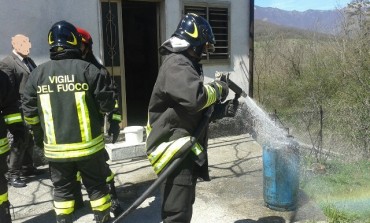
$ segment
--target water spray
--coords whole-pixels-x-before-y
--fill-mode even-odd
[[[244,97],[249,111],[252,113],[253,117],[257,123],[253,127],[256,132],[258,132],[258,142],[263,148],[263,174],[264,190],[263,190],[265,205],[273,210],[286,211],[294,210],[297,204],[299,184],[299,152],[297,143],[295,143],[292,137],[288,135],[272,121],[268,115],[237,85],[229,79],[230,73],[216,72],[216,79],[227,83],[230,89],[235,92],[235,96],[234,100],[238,100],[239,97]]]
[[[248,109],[253,119],[253,129],[257,134],[256,141],[262,146],[263,152],[263,193],[265,204],[270,209],[281,211],[290,211],[296,209],[298,200],[299,182],[299,167],[300,163],[299,156],[299,145],[295,141],[292,136],[288,135],[285,130],[276,125],[276,124],[263,109],[254,102],[251,98],[247,97],[245,101]]]

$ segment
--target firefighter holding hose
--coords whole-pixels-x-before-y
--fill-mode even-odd
[[[190,139],[200,122],[205,112],[209,107],[214,105],[218,114],[222,113],[223,117],[228,116],[233,117],[238,105],[230,100],[220,103],[226,99],[229,90],[226,81],[216,80],[207,84],[203,82],[204,76],[200,62],[203,53],[213,52],[215,41],[211,26],[205,19],[193,13],[189,13],[182,18],[172,37],[165,41],[159,49],[160,54],[165,57],[161,67],[149,102],[147,132],[148,137],[146,143],[148,158],[156,174],[160,175],[176,157],[181,156],[183,152],[191,146],[191,151],[184,160],[164,181],[161,186],[161,196],[162,206],[161,215],[164,223],[177,222],[187,223],[191,221],[193,204],[195,200],[195,191],[197,179],[200,178],[206,181],[210,180],[208,170],[207,147],[208,135],[207,137],[208,122],[194,146]]]

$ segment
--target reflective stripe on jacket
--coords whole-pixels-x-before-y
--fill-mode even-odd
[[[23,122],[22,118],[21,113],[15,113],[7,115],[4,116],[4,120],[7,125],[11,125],[11,124]]]
[[[182,137],[182,138],[168,142],[164,142],[157,146],[155,150],[153,150],[153,152],[148,155],[148,158],[150,162],[154,169],[155,173],[159,175],[165,168],[168,164],[183,153],[191,144],[191,140],[190,142],[191,137]],[[198,143],[194,143],[196,144],[191,148],[192,152],[196,155],[199,155],[203,150],[202,146]]]
[[[67,144],[46,144],[45,142],[44,146],[45,156],[51,159],[55,160],[62,159],[62,160],[69,159],[84,157],[91,155],[99,151],[104,148],[104,139],[103,135],[101,135],[96,138],[90,141],[86,142]]]

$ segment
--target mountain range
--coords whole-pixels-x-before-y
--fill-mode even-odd
[[[254,15],[255,20],[260,20],[266,23],[272,23],[280,26],[296,28],[300,29],[313,31],[328,34],[334,34],[338,33],[343,17],[341,10],[309,10],[301,12],[299,11],[288,11],[275,8],[267,7],[263,7],[255,6]]]

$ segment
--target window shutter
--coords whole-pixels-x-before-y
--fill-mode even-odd
[[[203,59],[215,60],[220,59],[229,59],[229,21],[228,19],[229,15],[228,8],[216,7],[191,6],[190,6],[184,6],[184,13],[194,13],[207,19],[212,28],[213,33],[215,37],[216,42],[215,47],[215,53],[210,53],[208,59],[204,54]]]
[[[228,59],[229,55],[229,44],[228,29],[229,31],[228,22],[228,9],[222,8],[209,8],[209,16],[208,20],[212,28],[215,38],[216,42],[215,47],[215,51],[214,53],[210,53],[209,58],[212,59]]]

